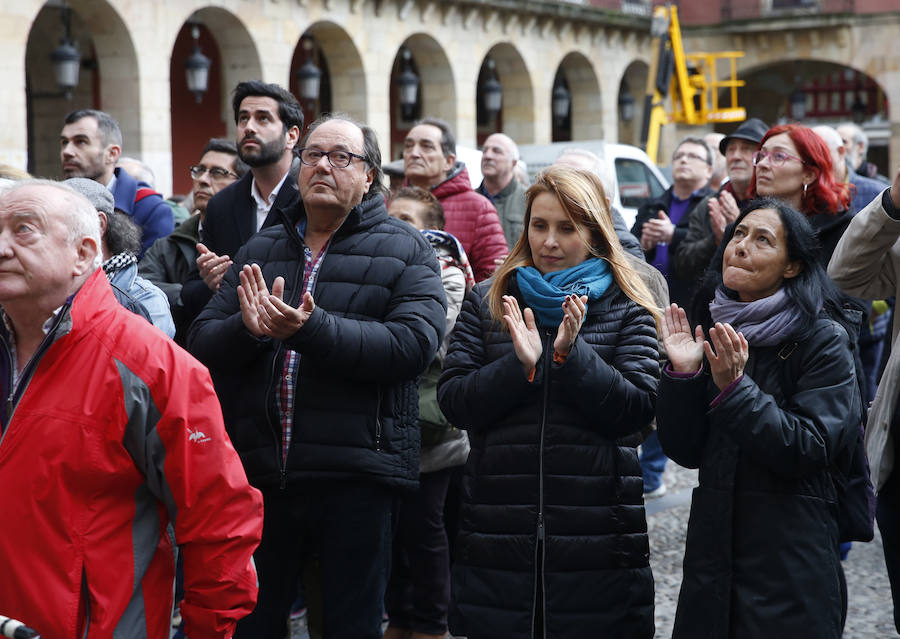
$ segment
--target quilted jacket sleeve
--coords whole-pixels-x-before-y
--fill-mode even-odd
[[[659,394],[656,413],[658,438],[666,455],[684,468],[699,468],[709,430],[707,386],[710,377],[705,371],[693,377],[685,378],[675,377],[664,371],[659,386]]]
[[[314,356],[321,365],[335,369],[352,378],[395,382],[413,379],[422,373],[434,357],[443,339],[446,328],[446,302],[437,261],[429,245],[421,240],[414,256],[405,266],[391,289],[387,312],[382,321],[367,321],[331,314],[321,307],[316,308],[302,328],[284,343],[301,354]]]
[[[603,415],[607,417],[599,422],[592,418],[591,423],[602,423],[605,437],[615,439],[638,431],[652,420],[659,377],[658,351],[655,325],[650,312],[628,299],[619,331],[615,338],[615,349],[612,363],[607,363],[591,345],[580,334],[565,361],[555,371],[570,398],[586,416]]]
[[[482,329],[484,325],[481,291],[485,290],[482,284],[468,293],[455,327],[438,386],[438,398],[442,411],[451,423],[460,428],[473,430],[489,426],[508,414],[514,407],[523,403],[540,390],[541,366],[540,361],[535,379],[530,383],[511,345],[507,353],[489,362],[485,350],[485,336]]]

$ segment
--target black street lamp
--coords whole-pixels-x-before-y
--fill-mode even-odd
[[[562,122],[568,115],[571,102],[571,93],[565,85],[565,81],[560,81],[555,86],[552,93],[552,114],[557,123]]]
[[[623,122],[628,123],[633,120],[635,113],[635,101],[633,97],[630,93],[630,89],[627,82],[623,81],[620,88],[620,94],[618,100],[618,105],[620,117]]]
[[[315,45],[313,40],[309,35],[304,35],[301,39],[301,43],[306,54],[306,59],[304,63],[298,70],[296,74],[301,99],[310,102],[316,102],[319,98],[322,74],[321,70],[317,67],[313,61],[315,50]]]
[[[197,103],[201,102],[202,98],[208,87],[208,75],[211,64],[211,60],[202,53],[199,44],[199,27],[196,23],[192,25],[191,35],[194,41],[194,48],[192,54],[185,60],[186,77],[187,85],[189,90],[195,97]]]
[[[408,48],[403,47],[401,51],[401,72],[397,79],[397,83],[399,90],[399,100],[404,120],[410,120],[418,99],[419,77],[411,70],[411,54]]]
[[[805,118],[807,109],[807,95],[801,88],[797,87],[789,96],[790,108],[790,116],[795,121],[801,121]]]
[[[71,36],[71,9],[67,6],[63,5],[61,9],[61,17],[64,27],[64,36],[59,46],[52,51],[50,56],[55,80],[57,84],[64,92],[66,99],[71,99],[73,89],[78,86],[81,55]]]
[[[496,76],[494,60],[489,57],[486,62],[488,70],[488,76],[482,85],[482,92],[484,103],[484,108],[489,118],[493,119],[500,111],[502,107],[502,86]]]

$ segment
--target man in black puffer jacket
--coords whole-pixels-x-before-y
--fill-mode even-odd
[[[303,163],[298,179],[301,203],[280,213],[282,222],[255,235],[238,253],[219,290],[192,326],[188,339],[190,350],[210,368],[223,408],[227,428],[252,484],[263,492],[266,507],[263,540],[255,556],[260,582],[258,608],[239,625],[235,638],[271,639],[283,637],[299,574],[317,561],[319,573],[314,589],[322,594],[321,622],[325,636],[362,639],[379,637],[384,593],[390,567],[391,509],[397,493],[418,483],[417,377],[434,357],[445,331],[445,301],[436,256],[427,241],[409,225],[389,217],[384,203],[380,154],[373,130],[347,119],[335,116],[313,123],[300,156]]]

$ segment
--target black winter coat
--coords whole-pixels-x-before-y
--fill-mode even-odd
[[[854,437],[859,426],[858,389],[847,331],[831,320],[820,316],[807,337],[777,347],[752,347],[742,380],[714,408],[709,405],[720,394],[706,370],[694,377],[677,379],[665,372],[661,381],[657,417],[659,439],[667,456],[683,466],[700,469],[698,487],[694,490],[684,560],[684,574],[675,621],[673,638],[758,639],[767,637],[836,638],[841,636],[841,603],[836,494],[830,468]]]
[[[689,277],[682,276],[678,269],[676,257],[678,253],[680,243],[687,235],[692,210],[704,199],[714,193],[706,186],[690,195],[688,208],[676,225],[668,250],[669,260],[669,272],[666,277],[669,287],[670,300],[685,308],[689,306],[691,299],[697,286],[697,282]],[[631,232],[640,241],[644,222],[657,218],[659,209],[669,213],[673,194],[673,187],[669,187],[662,195],[655,199],[647,201],[639,207]],[[656,248],[645,253],[646,261],[651,263],[655,257]]]
[[[645,638],[654,634],[654,597],[640,467],[636,451],[640,431],[652,418],[659,371],[655,325],[650,313],[626,297],[614,283],[603,297],[589,305],[587,318],[569,355],[561,366],[551,362],[556,329],[543,331],[544,352],[532,383],[527,380],[509,337],[491,318],[485,299],[489,281],[470,291],[457,322],[438,389],[441,408],[453,424],[468,430],[472,450],[464,471],[462,513],[452,572],[451,632],[477,638],[531,639],[538,578],[544,597],[545,637],[565,639],[608,637]],[[513,279],[510,294],[520,297]]]
[[[253,486],[291,488],[304,479],[370,478],[392,486],[416,486],[419,444],[417,378],[433,358],[445,332],[445,299],[435,253],[427,241],[408,225],[389,217],[381,195],[357,205],[333,236],[318,273],[313,295],[317,307],[305,325],[287,341],[255,337],[244,328],[236,291],[239,270],[245,263],[259,263],[269,287],[277,276],[285,277],[284,298],[296,308],[302,297],[304,246],[295,224],[305,214],[301,203],[281,214],[282,223],[258,232],[238,253],[219,290],[192,326],[187,339],[191,352],[209,367],[223,408],[226,427]],[[295,395],[293,431],[286,466],[282,468],[281,428],[275,406],[275,389],[280,380],[286,346],[301,354]]]

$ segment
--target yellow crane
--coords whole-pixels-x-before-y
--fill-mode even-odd
[[[741,51],[728,51],[712,53],[701,52],[688,54],[684,51],[676,6],[656,6],[651,25],[651,34],[658,45],[658,54],[651,64],[648,80],[642,135],[642,142],[648,155],[654,162],[658,162],[658,152],[661,127],[668,123],[702,125],[718,122],[738,122],[746,119],[746,110],[738,105],[737,89],[746,83],[737,79],[736,60],[745,54]],[[730,64],[730,74],[727,80],[718,80],[717,65],[720,61]],[[719,94],[721,89],[728,89],[726,105],[719,105]],[[671,111],[666,112],[665,101],[667,97],[671,98]]]

